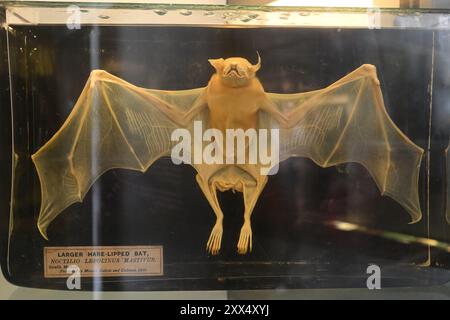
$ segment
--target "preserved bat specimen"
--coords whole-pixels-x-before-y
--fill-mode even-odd
[[[181,128],[194,134],[194,123],[200,120],[204,128],[212,128],[221,134],[230,129],[279,130],[279,156],[273,166],[290,157],[307,157],[323,168],[356,161],[366,168],[374,180],[382,195],[388,195],[405,208],[415,223],[421,218],[418,190],[419,169],[423,150],[407,138],[391,120],[385,108],[375,67],[371,65],[363,65],[324,89],[304,93],[286,94],[267,93],[256,76],[261,64],[261,58],[255,66],[243,58],[234,58],[209,60],[215,71],[206,87],[189,90],[171,91],[147,89],[135,86],[103,70],[93,70],[71,114],[57,133],[39,150],[32,156],[40,179],[42,201],[37,225],[42,235],[47,238],[47,227],[64,209],[76,202],[81,202],[93,183],[106,171],[115,168],[125,168],[144,172],[160,157],[170,155],[177,144],[172,138],[173,131]],[[252,250],[252,234],[250,218],[257,200],[269,177],[261,172],[262,163],[201,162],[193,161],[192,166],[197,172],[196,180],[215,213],[216,221],[206,246],[210,254],[219,254],[223,229],[223,213],[218,202],[217,191],[233,190],[243,193],[245,209],[243,223],[237,246],[238,253],[244,254]],[[258,147],[274,151],[270,142]],[[250,143],[246,143],[246,153],[250,148]],[[211,145],[216,140],[210,137]],[[183,154],[180,161],[187,157]]]

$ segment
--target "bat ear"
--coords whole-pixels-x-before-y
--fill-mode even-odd
[[[261,65],[261,58],[258,51],[257,52],[258,60],[257,64],[253,65],[252,66],[252,71],[255,73],[260,69]]]
[[[216,69],[216,71],[222,68],[223,67],[224,59],[222,58],[218,58],[220,59],[210,59],[208,60],[211,65]]]

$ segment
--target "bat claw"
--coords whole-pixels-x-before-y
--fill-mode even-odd
[[[365,64],[361,66],[363,67],[362,68],[366,74],[368,74],[372,80],[376,85],[380,85],[380,82],[377,76],[377,70],[375,66],[370,64]]]
[[[106,71],[97,69],[96,70],[92,70],[90,76],[91,79],[90,86],[91,89],[95,87],[97,82],[97,81],[101,81],[101,79],[103,79],[107,73]]]
[[[211,232],[209,239],[207,243],[207,251],[212,255],[218,255],[221,247],[221,243],[223,231],[223,227],[221,223],[216,223]]]
[[[251,227],[249,221],[247,224],[247,222],[242,226],[237,248],[238,254],[244,255],[245,254],[252,251],[252,232]]]

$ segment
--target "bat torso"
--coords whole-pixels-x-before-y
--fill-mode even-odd
[[[264,95],[264,90],[258,79],[254,78],[249,85],[242,87],[230,87],[223,84],[217,75],[213,75],[207,87],[207,102],[209,110],[210,124],[211,128],[215,128],[221,130],[224,134],[226,129],[236,129],[240,128],[246,130],[250,128],[257,128],[258,115],[259,105]]]

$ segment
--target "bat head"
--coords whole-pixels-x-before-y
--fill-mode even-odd
[[[233,57],[225,59],[222,58],[218,59],[209,59],[209,61],[216,71],[216,73],[221,79],[225,85],[232,87],[242,87],[248,85],[255,76],[256,72],[260,69],[261,63],[261,59],[258,53],[258,60],[257,64],[253,65],[245,58],[237,57]]]

